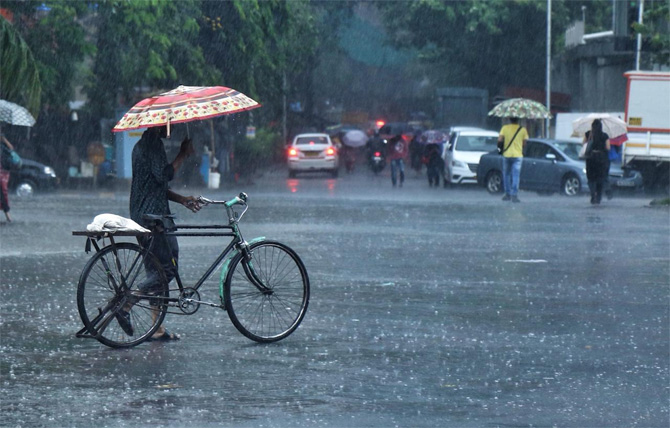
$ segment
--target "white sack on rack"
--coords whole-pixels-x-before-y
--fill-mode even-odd
[[[141,226],[132,220],[118,215],[105,213],[98,215],[94,218],[93,222],[87,225],[87,231],[92,232],[111,232],[111,233],[119,231],[128,232],[132,231],[143,232],[149,232],[151,231]]]

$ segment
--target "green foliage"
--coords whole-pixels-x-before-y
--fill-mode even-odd
[[[412,47],[419,50],[422,61],[429,66],[427,72],[438,86],[470,86],[487,88],[493,94],[503,86],[527,86],[540,88],[544,86],[546,59],[546,1],[520,0],[469,0],[459,1],[437,0],[418,0],[411,2],[377,2],[378,6],[383,13],[386,26],[398,47]],[[557,53],[563,49],[563,34],[568,25],[580,18],[583,2],[559,1],[553,0],[552,5],[552,53]],[[588,28],[598,31],[611,28],[611,0],[588,1]]]
[[[648,45],[648,50],[651,54],[650,62],[670,66],[670,5],[667,0],[657,1],[645,1],[643,24],[635,23],[632,26],[635,34],[641,34],[644,41]]]
[[[102,116],[111,116],[118,104],[127,105],[132,104],[142,97],[160,90],[168,90],[181,84],[197,86],[217,85],[220,80],[220,72],[207,63],[197,39],[199,30],[200,2],[193,0],[185,0],[177,2],[165,0],[138,1],[107,0],[99,2],[98,17],[97,53],[92,75],[86,87],[95,111]]]
[[[23,11],[25,15],[16,15],[15,24],[30,47],[36,62],[42,87],[41,103],[56,106],[63,105],[73,98],[74,90],[73,86],[78,77],[77,72],[80,64],[86,56],[94,53],[94,47],[86,40],[86,36],[83,26],[77,20],[80,14],[85,13],[85,4],[78,2],[57,1],[49,3],[50,11],[42,16],[35,16],[34,9],[42,2],[28,1],[24,5],[10,2],[8,6],[17,8],[15,12],[22,12],[21,6],[31,8]]]
[[[2,80],[0,86],[0,98],[16,103],[25,107],[36,117],[38,116],[42,89],[36,62],[30,49],[26,43],[11,24],[4,19],[0,17],[0,45],[2,49],[0,53],[0,76]]]
[[[275,154],[275,147],[280,146],[280,137],[277,132],[268,128],[258,128],[254,139],[242,138],[234,143],[234,168],[235,172],[243,176],[247,176],[252,174],[260,167],[266,166],[272,161]]]

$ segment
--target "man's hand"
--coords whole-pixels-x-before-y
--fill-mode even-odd
[[[183,197],[182,204],[183,205],[190,210],[195,213],[199,211],[201,208],[201,206],[196,197],[192,196],[185,196],[187,197]]]

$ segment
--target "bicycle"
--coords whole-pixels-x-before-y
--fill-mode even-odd
[[[263,343],[275,342],[285,338],[296,330],[305,316],[309,301],[310,285],[306,268],[297,253],[285,244],[260,237],[246,243],[239,229],[239,222],[248,209],[246,194],[242,193],[228,201],[218,201],[199,196],[198,201],[202,206],[223,205],[226,211],[228,225],[181,225],[170,228],[165,228],[165,219],[173,216],[146,215],[145,219],[151,220],[150,232],[106,232],[72,231],[73,235],[87,237],[86,249],[89,253],[91,245],[97,250],[82,270],[77,289],[77,308],[84,326],[75,336],[82,338],[93,338],[106,345],[115,348],[133,347],[151,338],[163,321],[167,313],[189,315],[196,313],[202,305],[222,309],[227,312],[235,328],[249,339]],[[177,288],[170,288],[164,268],[151,250],[160,234],[167,236],[231,237],[230,241],[210,266],[192,287],[185,287],[176,268],[174,277]],[[202,301],[198,290],[223,262],[218,302]],[[116,242],[115,237],[134,237],[149,236],[149,246],[131,242]],[[130,321],[130,329],[123,327],[120,317]],[[104,239],[109,239],[109,244],[105,246]],[[103,247],[97,244],[103,238]],[[241,213],[236,207],[242,207]]]

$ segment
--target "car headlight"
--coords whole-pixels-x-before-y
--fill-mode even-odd
[[[582,172],[585,176],[587,173],[587,171],[585,167],[583,170],[582,168]]]
[[[47,175],[54,177],[56,177],[56,175],[54,169],[48,166],[45,166],[43,170],[44,174]]]
[[[468,167],[466,163],[462,161],[457,160],[453,160],[452,162],[452,166],[454,167],[458,167],[467,169]]]

